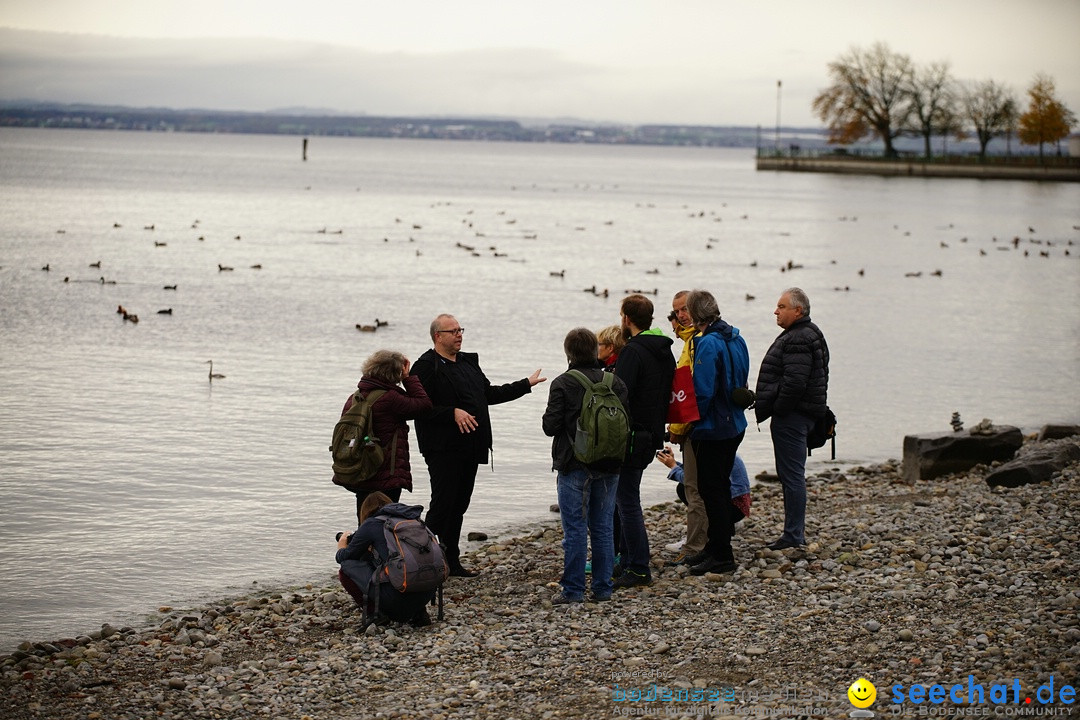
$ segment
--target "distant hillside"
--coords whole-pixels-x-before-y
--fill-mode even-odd
[[[313,115],[288,112],[254,113],[83,105],[44,104],[25,102],[0,102],[0,126],[13,127],[97,129],[226,133],[286,134],[292,135],[485,140],[490,141],[543,142],[754,148],[760,143],[772,144],[773,132],[761,136],[757,128],[744,127],[657,125],[627,126],[559,120],[545,123],[530,118],[527,125],[512,119],[352,116],[329,114]],[[784,138],[796,137],[806,147],[825,147],[823,132],[816,129],[782,128]]]

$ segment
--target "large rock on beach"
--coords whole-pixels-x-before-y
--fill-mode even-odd
[[[994,426],[985,421],[969,431],[931,433],[905,436],[903,444],[903,478],[910,483],[919,480],[926,480],[969,470],[977,465],[984,465],[1011,460],[1023,443],[1023,436],[1018,427],[1003,425]]]
[[[991,486],[1016,487],[1023,485],[1048,481],[1071,463],[1080,461],[1080,440],[1076,441],[1064,441],[1038,448],[998,467],[986,476],[986,483]]]
[[[1041,441],[1060,439],[1080,436],[1080,425],[1070,424],[1048,424],[1043,426],[1038,435],[1038,441],[1043,442]]]

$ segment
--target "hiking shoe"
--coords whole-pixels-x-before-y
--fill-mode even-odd
[[[551,601],[552,605],[578,604],[584,602],[584,598],[573,598],[568,596],[563,592],[561,591],[553,596],[552,595]]]
[[[698,564],[693,565],[690,569],[690,573],[696,576],[712,573],[724,574],[731,573],[738,569],[738,564],[733,562],[726,562],[710,557]]]
[[[643,573],[629,569],[613,580],[613,587],[620,588],[650,585],[652,581],[649,572]]]
[[[689,562],[697,553],[690,554],[684,550],[673,560],[665,564],[669,567],[674,567],[683,565],[694,564]]]
[[[691,555],[683,559],[682,564],[693,566],[699,564],[712,557],[707,551],[703,550],[702,551]]]
[[[610,593],[608,594],[599,595],[594,593],[590,596],[589,601],[595,603],[606,602],[611,601],[612,597]]]
[[[423,627],[430,626],[432,623],[430,616],[425,609],[421,609],[413,618],[408,621],[408,624],[413,627]]]

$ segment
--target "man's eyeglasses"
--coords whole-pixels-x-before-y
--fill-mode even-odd
[[[456,328],[454,329],[440,330],[436,330],[436,333],[446,333],[456,335],[463,335],[465,328]]]

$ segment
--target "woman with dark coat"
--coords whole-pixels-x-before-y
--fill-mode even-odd
[[[384,463],[373,479],[362,483],[346,487],[356,494],[357,517],[361,520],[360,509],[366,497],[376,491],[384,492],[394,503],[400,499],[402,489],[412,492],[412,481],[408,438],[409,428],[406,422],[431,410],[432,403],[418,378],[409,374],[410,362],[402,353],[388,350],[378,350],[364,362],[362,379],[358,382],[358,391],[364,396],[373,389],[386,391],[372,406],[373,433],[385,451]],[[354,396],[350,395],[342,409],[343,414],[352,406]],[[345,486],[335,473],[333,482]]]

